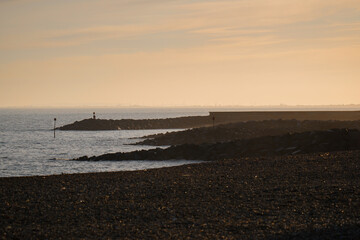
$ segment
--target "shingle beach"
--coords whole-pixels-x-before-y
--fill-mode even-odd
[[[183,166],[142,171],[29,177],[0,178],[0,236],[4,239],[176,239],[360,239],[360,151],[342,151],[344,152],[318,153],[304,155],[268,157],[257,157],[223,160]]]

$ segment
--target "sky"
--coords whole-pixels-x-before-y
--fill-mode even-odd
[[[360,104],[360,0],[169,0],[0,0],[0,107],[71,107],[94,106],[212,106],[287,105],[312,105]]]

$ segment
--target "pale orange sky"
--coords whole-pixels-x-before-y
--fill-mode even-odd
[[[223,105],[276,105],[280,104],[297,105],[347,104],[360,104],[360,0],[240,0],[236,1],[150,0],[0,0],[0,107],[27,107],[126,106],[135,105],[158,106]]]

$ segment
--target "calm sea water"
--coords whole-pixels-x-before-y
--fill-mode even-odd
[[[98,118],[107,119],[139,119],[162,118],[197,115],[207,115],[209,110],[203,109],[144,109],[134,108],[132,109],[0,109],[0,177],[19,176],[46,175],[68,173],[77,173],[111,171],[126,171],[173,166],[197,162],[184,160],[162,161],[131,161],[113,162],[109,161],[101,162],[83,162],[67,161],[84,155],[91,156],[114,152],[123,152],[153,148],[149,146],[141,146],[127,145],[141,140],[140,137],[151,134],[177,130],[168,129],[162,130],[131,130],[109,131],[56,131],[56,138],[54,138],[52,129],[56,118],[56,125],[60,126],[91,117],[94,110]]]
[[[208,115],[209,111],[215,110],[219,111],[234,110],[238,111],[265,110],[285,110],[283,109],[254,109],[250,108],[232,109],[178,108],[174,109],[138,108],[126,108],[110,109],[105,109],[0,109],[0,177],[46,175],[68,173],[78,173],[112,171],[126,171],[165,167],[193,163],[197,161],[130,161],[115,162],[110,161],[98,162],[76,162],[67,160],[86,155],[90,156],[122,151],[123,152],[153,148],[149,146],[136,146],[128,144],[140,141],[140,137],[151,134],[177,130],[170,129],[160,130],[129,130],[107,131],[57,131],[55,139],[52,132],[55,117],[57,126],[61,126],[79,120],[92,117],[92,112],[95,111],[98,118],[105,119],[146,119],[201,115]],[[298,109],[284,109],[287,110],[340,110],[338,109]]]

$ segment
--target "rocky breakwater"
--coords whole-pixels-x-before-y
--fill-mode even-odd
[[[145,136],[146,140],[136,143],[136,145],[149,145],[153,146],[170,145],[193,144],[213,143],[233,141],[235,140],[255,138],[258,137],[283,135],[287,133],[291,133],[333,129],[337,128],[360,129],[360,121],[327,121],[307,120],[303,121],[293,120],[267,120],[263,121],[253,121],[225,124],[220,125],[213,127],[205,127],[185,130],[183,131]]]
[[[164,160],[177,159],[200,160],[212,160],[231,159],[241,157],[266,156],[287,155],[292,155],[308,153],[356,150],[360,150],[360,131],[355,129],[333,129],[325,131],[314,131],[299,133],[290,133],[279,136],[268,136],[249,139],[238,140],[227,142],[211,144],[185,144],[171,147],[164,149],[157,148],[157,149],[137,151],[124,153],[121,152],[90,157],[84,156],[73,160],[84,161],[110,161],[133,160]]]
[[[80,130],[84,131],[107,130],[127,130],[150,129],[181,129],[208,126],[212,124],[212,121],[209,116],[191,116],[187,117],[170,118],[162,119],[123,119],[119,120],[107,119],[86,119],[69,124],[58,128],[60,130]]]
[[[126,130],[149,129],[179,129],[194,128],[210,126],[236,122],[257,121],[273,120],[277,119],[288,120],[294,119],[304,121],[302,120],[323,121],[360,121],[360,111],[334,111],[324,112],[320,111],[286,112],[268,112],[212,112],[207,116],[193,116],[172,118],[160,119],[122,119],[118,120],[106,119],[86,119],[69,124],[58,128],[60,130],[117,130],[122,129]]]

